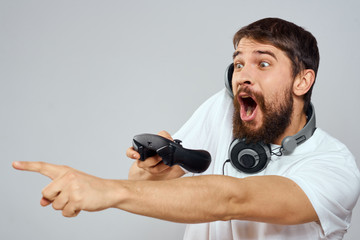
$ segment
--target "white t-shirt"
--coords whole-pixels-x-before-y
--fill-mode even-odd
[[[235,220],[227,221],[218,221],[209,223],[193,224],[188,225],[185,232],[184,239],[189,240],[229,240],[234,239],[257,240],[264,239],[268,240],[341,239],[349,227],[350,223],[352,210],[360,194],[360,175],[353,156],[344,145],[317,127],[312,137],[304,143],[297,147],[292,154],[279,157],[273,155],[265,170],[251,175],[237,171],[229,162],[225,166],[225,175],[241,178],[259,175],[278,175],[289,178],[298,184],[310,200],[320,220],[320,224],[314,222],[297,225],[280,225],[257,222]],[[174,136],[174,138],[182,139],[184,148],[199,149],[204,149],[210,152],[212,157],[212,162],[209,168],[202,174],[222,174],[223,163],[228,159],[228,149],[232,140],[232,122],[233,108],[232,99],[224,89],[213,96],[203,104]],[[272,149],[279,146],[272,145]]]

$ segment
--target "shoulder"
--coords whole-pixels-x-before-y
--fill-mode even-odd
[[[299,146],[289,158],[293,160],[295,164],[294,166],[297,171],[310,174],[320,173],[331,176],[332,174],[337,175],[341,174],[345,177],[350,177],[350,175],[356,178],[358,183],[360,180],[359,173],[354,156],[344,144],[321,129],[317,128],[312,137],[303,144]]]
[[[296,159],[292,168],[287,172],[286,176],[296,182],[307,195],[318,215],[325,235],[329,235],[334,233],[335,229],[341,229],[340,231],[346,231],[350,223],[349,217],[354,206],[360,194],[360,174],[354,157],[344,144],[324,131],[318,128],[312,137],[301,146],[299,146],[299,151],[295,152],[291,158]]]
[[[320,155],[326,156],[327,157],[331,156],[338,157],[346,159],[351,159],[355,164],[355,159],[354,157],[348,148],[340,141],[323,130],[319,128],[317,128],[312,137],[305,143],[304,144],[306,148],[306,151],[311,155],[315,154]]]

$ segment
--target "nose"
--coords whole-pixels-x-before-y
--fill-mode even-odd
[[[254,84],[254,82],[251,71],[250,66],[246,66],[246,65],[239,69],[234,68],[234,69],[232,77],[232,87],[234,91],[234,94],[236,94],[239,89],[239,87],[244,86],[250,86]]]

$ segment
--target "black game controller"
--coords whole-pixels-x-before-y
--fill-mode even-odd
[[[133,139],[133,146],[136,151],[140,154],[140,160],[144,161],[146,159],[157,154],[161,157],[163,162],[168,166],[179,165],[185,169],[191,172],[196,173],[200,173],[205,171],[209,166],[211,162],[211,156],[208,151],[202,150],[194,150],[183,148],[180,140],[176,140],[172,141],[163,137],[153,134],[142,134],[136,135]]]

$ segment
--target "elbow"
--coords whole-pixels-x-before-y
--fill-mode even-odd
[[[222,213],[219,220],[223,221],[236,220],[244,220],[249,218],[249,212],[246,210],[250,209],[246,206],[248,205],[247,198],[244,196],[233,196],[228,199],[228,200],[223,212]]]
[[[238,220],[243,220],[249,218],[249,211],[248,211],[251,200],[249,196],[250,196],[245,186],[241,186],[237,185],[237,187],[232,189],[226,194],[224,196],[223,200],[219,203],[219,207],[217,209],[217,213],[215,217],[216,219],[221,221]],[[239,181],[241,182],[241,179],[237,179]],[[234,189],[240,189],[235,191]]]

